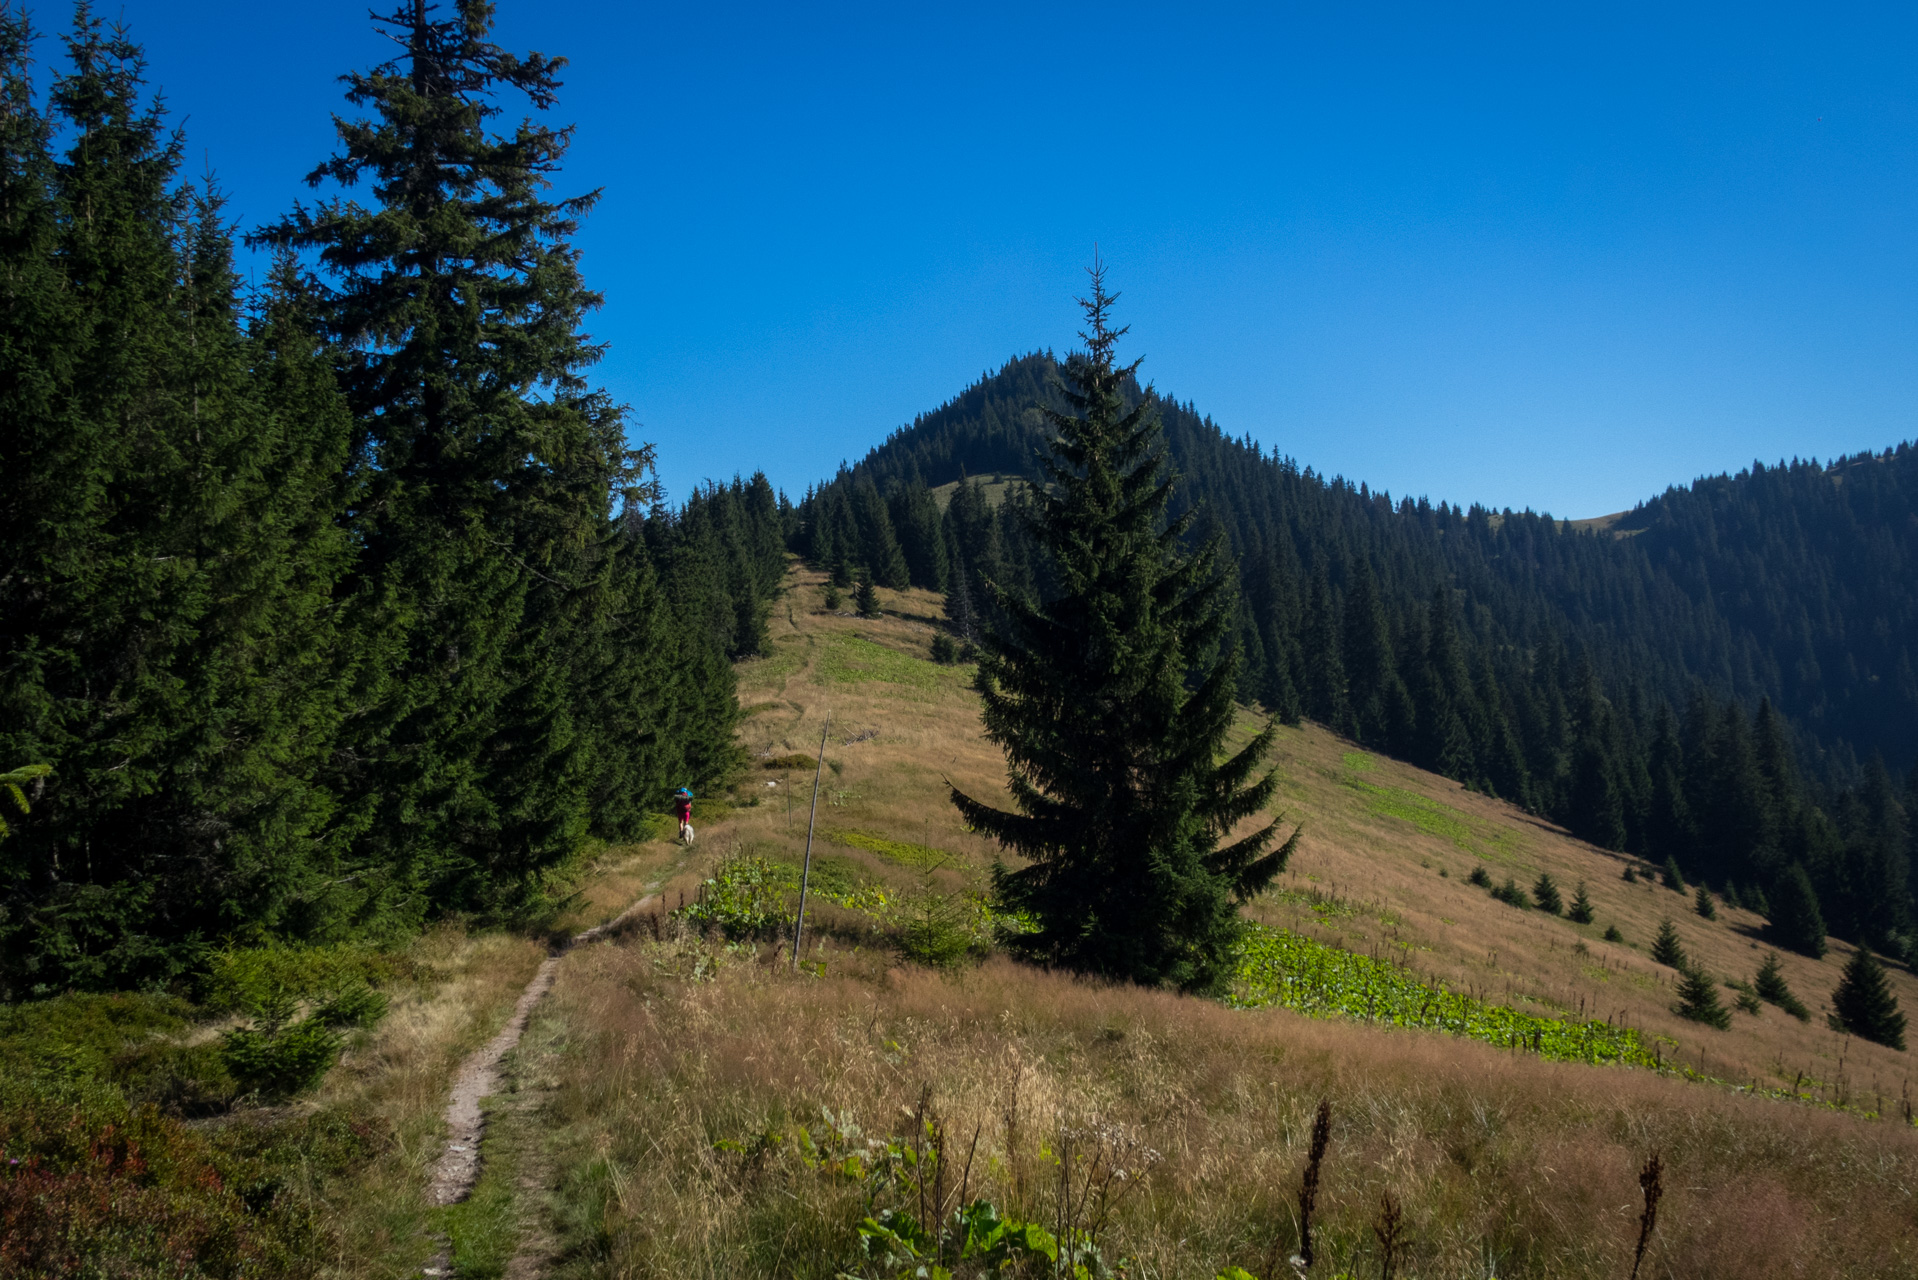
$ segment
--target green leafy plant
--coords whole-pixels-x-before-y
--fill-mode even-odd
[[[700,887],[697,899],[673,913],[699,929],[715,928],[731,941],[759,939],[783,932],[793,917],[786,900],[788,887],[797,888],[789,871],[759,857],[728,857]]]
[[[262,1028],[237,1028],[224,1033],[222,1059],[229,1072],[244,1091],[272,1102],[296,1096],[316,1086],[333,1064],[343,1041],[337,1031],[314,1017],[286,1026]]]
[[[1500,1045],[1523,1045],[1543,1057],[1569,1061],[1655,1065],[1655,1055],[1642,1044],[1635,1030],[1594,1021],[1580,1023],[1528,1014],[1418,981],[1411,973],[1388,962],[1341,950],[1289,932],[1252,924],[1240,946],[1236,982],[1227,1001],[1236,1007],[1282,1006],[1313,1016],[1352,1017],[1389,1025],[1426,1028]]]

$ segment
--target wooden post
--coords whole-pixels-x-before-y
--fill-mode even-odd
[[[812,798],[808,832],[802,869],[802,882],[794,935],[792,958],[792,968],[796,972],[799,959],[809,882],[810,864],[817,810],[817,803],[823,766],[823,753],[830,727],[829,715],[823,728],[815,776],[815,786]]]

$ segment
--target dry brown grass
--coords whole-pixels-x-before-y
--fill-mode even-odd
[[[1654,1075],[1520,1059],[1471,1042],[1305,1019],[1284,1011],[1239,1012],[1167,993],[1101,986],[994,961],[955,980],[829,949],[826,978],[791,977],[784,965],[739,955],[695,981],[688,946],[644,940],[577,951],[535,1040],[559,1089],[554,1102],[577,1273],[613,1276],[828,1276],[851,1261],[854,1225],[865,1210],[857,1190],[792,1159],[793,1135],[824,1107],[849,1111],[872,1132],[904,1132],[905,1112],[928,1086],[953,1133],[981,1132],[978,1186],[1004,1208],[1046,1220],[1051,1211],[1047,1150],[1060,1123],[1123,1125],[1164,1155],[1139,1193],[1122,1205],[1108,1239],[1148,1276],[1209,1277],[1228,1262],[1257,1268],[1275,1234],[1294,1247],[1291,1208],[1315,1105],[1329,1097],[1335,1124],[1315,1221],[1321,1273],[1376,1270],[1372,1224],[1383,1192],[1402,1201],[1409,1238],[1403,1276],[1621,1276],[1629,1270],[1638,1217],[1637,1170],[1651,1149],[1664,1153],[1669,1188],[1645,1274],[1660,1276],[1897,1276],[1918,1268],[1918,1159],[1908,1130]],[[748,1147],[767,1132],[786,1139],[760,1160],[714,1148],[724,1138]]]
[[[1667,1192],[1645,1274],[1681,1276],[1918,1275],[1918,1169],[1910,1127],[1636,1071],[1546,1063],[1440,1035],[1380,1030],[1069,980],[996,961],[952,979],[898,965],[889,953],[824,937],[810,949],[826,976],[794,979],[767,957],[639,932],[573,953],[521,1052],[530,1076],[555,1089],[547,1120],[562,1187],[556,1209],[574,1273],[622,1276],[811,1276],[847,1263],[861,1195],[800,1166],[786,1141],[754,1159],[714,1148],[816,1121],[819,1106],[850,1110],[872,1132],[892,1132],[928,1085],[954,1133],[980,1126],[986,1193],[1019,1213],[1047,1214],[1046,1144],[1062,1122],[1127,1125],[1166,1157],[1122,1212],[1111,1243],[1141,1259],[1140,1275],[1209,1277],[1227,1262],[1255,1268],[1291,1224],[1303,1143],[1319,1098],[1333,1099],[1335,1131],[1317,1216],[1322,1273],[1376,1273],[1374,1219],[1386,1191],[1404,1205],[1406,1276],[1620,1276],[1629,1271],[1640,1205],[1636,1174],[1653,1148],[1665,1155]],[[1672,1016],[1672,976],[1643,952],[1662,916],[1673,916],[1692,954],[1721,977],[1749,977],[1763,958],[1754,915],[1722,909],[1715,924],[1691,915],[1688,897],[1619,879],[1625,860],[1430,774],[1378,759],[1312,726],[1279,735],[1283,804],[1306,834],[1280,890],[1252,906],[1254,917],[1386,955],[1499,1003],[1619,1020],[1667,1041],[1666,1054],[1722,1079],[1774,1086],[1808,1078],[1807,1093],[1890,1112],[1909,1086],[1907,1058],[1768,1010],[1718,1033]],[[762,760],[815,750],[825,716],[833,718],[819,826],[938,848],[951,859],[934,873],[836,844],[816,848],[844,871],[910,893],[982,885],[993,851],[960,827],[943,785],[1001,795],[1002,758],[982,737],[965,672],[923,662],[940,602],[924,592],[880,593],[889,616],[873,621],[821,613],[820,576],[802,571],[775,611],[774,655],[740,667],[744,744]],[[805,839],[810,772],[758,769],[739,792],[747,807],[708,829],[666,901],[729,851],[798,860]],[[1524,885],[1548,870],[1569,897],[1583,879],[1599,912],[1590,927],[1507,907],[1464,880],[1476,863]],[[1788,980],[1813,1009],[1827,1001],[1847,950],[1821,962],[1786,956]],[[1356,783],[1443,805],[1419,820]],[[1909,1008],[1918,987],[1902,970],[1892,980]],[[845,679],[849,652],[877,678]],[[1637,946],[1602,943],[1609,923]],[[1005,1118],[1016,1094],[1019,1122],[1009,1142]]]
[[[1719,1079],[1771,1088],[1798,1085],[1809,1095],[1889,1113],[1918,1098],[1909,1055],[1833,1033],[1823,1017],[1851,947],[1835,939],[1824,961],[1783,953],[1785,976],[1814,1014],[1805,1024],[1769,1007],[1757,1016],[1740,1013],[1725,1033],[1674,1016],[1676,973],[1651,961],[1646,951],[1661,919],[1673,917],[1690,955],[1718,978],[1750,980],[1763,960],[1762,917],[1720,905],[1716,922],[1694,915],[1690,895],[1620,878],[1630,859],[1583,843],[1548,823],[1433,774],[1365,752],[1314,725],[1280,731],[1274,762],[1281,773],[1280,805],[1305,827],[1301,845],[1277,890],[1251,907],[1251,917],[1364,951],[1391,954],[1456,988],[1524,1009],[1608,1018],[1664,1039],[1663,1055]],[[946,779],[977,796],[1003,795],[1003,757],[980,733],[976,701],[959,669],[924,666],[929,685],[821,680],[819,657],[849,635],[922,660],[942,604],[933,593],[880,591],[888,616],[874,622],[820,612],[822,575],[801,569],[775,612],[774,655],[739,667],[744,744],[764,758],[817,749],[823,715],[834,717],[819,825],[866,831],[951,852],[941,885],[981,884],[995,850],[963,829],[945,794]],[[706,859],[741,846],[795,860],[803,846],[810,773],[757,770],[746,789],[761,800],[703,839]],[[1509,876],[1528,889],[1541,871],[1552,874],[1568,903],[1578,882],[1585,882],[1598,914],[1592,926],[1504,906],[1465,879],[1481,863],[1499,883]],[[1444,807],[1426,827],[1386,811],[1355,782],[1412,794]],[[867,875],[910,890],[925,878],[858,850],[828,848]],[[1918,1009],[1918,978],[1893,966],[1890,980],[1906,1010]],[[1353,913],[1323,917],[1300,903],[1312,893],[1342,898]],[[1625,946],[1601,940],[1608,924],[1621,929]]]

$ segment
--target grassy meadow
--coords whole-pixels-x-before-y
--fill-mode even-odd
[[[824,613],[818,576],[804,571],[775,607],[773,653],[738,669],[751,771],[727,812],[703,823],[695,857],[666,883],[665,910],[569,955],[517,1058],[520,1085],[536,1103],[498,1139],[536,1146],[545,1199],[533,1215],[542,1273],[569,1276],[882,1276],[895,1271],[860,1251],[859,1222],[890,1207],[919,1216],[981,1195],[1015,1218],[1096,1232],[1101,1258],[1135,1276],[1211,1278],[1230,1266],[1275,1276],[1299,1245],[1296,1194],[1315,1107],[1329,1099],[1333,1128],[1316,1214],[1314,1275],[1379,1275],[1386,1261],[1375,1225],[1388,1192],[1404,1207],[1397,1276],[1628,1276],[1639,1232],[1641,1163],[1656,1149],[1664,1160],[1663,1200],[1643,1276],[1894,1276],[1918,1274],[1918,1137],[1908,1120],[1909,1056],[1832,1033],[1822,1015],[1847,953],[1783,959],[1788,981],[1814,1014],[1802,1023],[1767,1005],[1719,1032],[1673,1015],[1677,975],[1646,954],[1661,919],[1672,917],[1690,954],[1719,979],[1750,979],[1764,957],[1757,916],[1720,906],[1716,922],[1695,916],[1690,895],[1622,877],[1628,861],[1440,778],[1373,756],[1310,726],[1279,734],[1280,806],[1305,832],[1289,871],[1247,914],[1290,947],[1269,969],[1313,961],[1397,992],[1401,1010],[1432,991],[1425,1022],[1358,999],[1282,999],[1252,963],[1227,1001],[1107,986],[1018,966],[976,945],[992,849],[959,825],[944,786],[1002,794],[1000,753],[980,737],[969,670],[926,660],[939,600],[922,592],[882,593],[883,619]],[[789,894],[806,841],[814,750],[827,734],[814,851],[814,911],[799,973],[771,932],[714,928],[752,894]],[[1583,881],[1597,913],[1588,926],[1499,901],[1467,879],[1481,865],[1497,884],[1551,873],[1568,901]],[[1424,1030],[1442,992],[1465,1035]],[[1918,982],[1901,969],[1891,978],[1907,1009],[1918,1009]],[[1631,1050],[1569,1062],[1605,1034]]]
[[[1720,980],[1749,980],[1766,955],[1756,915],[1720,906],[1713,922],[1612,855],[1454,783],[1366,753],[1312,726],[1278,733],[1279,808],[1304,831],[1290,869],[1256,902],[1236,984],[1217,1000],[1113,986],[1020,966],[993,951],[992,846],[960,826],[945,787],[1003,795],[1002,756],[980,735],[971,669],[928,660],[940,599],[883,590],[881,619],[824,611],[821,577],[801,568],[774,606],[772,653],[738,667],[746,773],[729,794],[699,797],[692,850],[667,838],[597,851],[569,869],[571,895],[535,926],[475,933],[453,923],[363,960],[384,1014],[345,1034],[339,1062],[297,1100],[261,1106],[220,1075],[218,1046],[244,1015],[164,996],[61,997],[0,1019],[0,1151],[70,1148],[61,1178],[16,1181],[0,1215],[0,1275],[15,1257],[96,1258],[106,1275],[247,1275],[535,1277],[873,1278],[915,1273],[922,1260],[884,1257],[898,1231],[989,1200],[1010,1226],[1080,1243],[1087,1277],[1292,1276],[1300,1241],[1297,1195],[1317,1107],[1330,1103],[1331,1128],[1314,1217],[1314,1277],[1628,1277],[1641,1223],[1640,1167],[1654,1150],[1664,1160],[1663,1199],[1640,1274],[1652,1278],[1918,1275],[1918,1135],[1910,1121],[1910,1056],[1831,1032],[1823,1015],[1849,950],[1782,960],[1808,1022],[1766,1005],[1720,1032],[1674,1015],[1677,975],[1647,953],[1667,916],[1691,955]],[[490,1103],[480,1185],[463,1205],[430,1208],[425,1187],[443,1143],[446,1094],[461,1058],[492,1036],[555,940],[616,917],[657,886],[653,907],[566,955]],[[1582,881],[1596,911],[1589,925],[1505,904],[1470,878],[1527,886],[1549,872],[1568,903]],[[785,922],[811,822],[816,824],[807,941],[795,972]],[[1895,967],[1890,978],[1908,1012],[1918,1011],[1918,981]],[[86,1249],[19,1234],[61,1223]],[[1378,1230],[1388,1196],[1402,1211],[1390,1250]],[[1003,1251],[1007,1275],[1054,1273]],[[826,742],[813,820],[814,753]],[[958,1277],[982,1266],[933,1258]]]

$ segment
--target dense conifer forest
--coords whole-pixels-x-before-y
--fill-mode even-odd
[[[538,902],[548,873],[591,840],[638,833],[673,785],[713,786],[737,767],[730,660],[760,651],[787,550],[807,555],[872,612],[878,588],[928,587],[947,594],[952,658],[1007,622],[1003,601],[1055,595],[1054,567],[1032,534],[1033,491],[975,478],[1030,477],[1058,392],[1051,354],[1017,358],[790,505],[761,475],[702,487],[677,509],[662,503],[649,449],[627,446],[624,413],[589,377],[602,352],[585,327],[598,302],[570,240],[595,198],[549,193],[571,133],[535,120],[502,128],[502,113],[555,104],[560,63],[489,43],[490,9],[469,3],[445,15],[408,6],[382,20],[403,56],[350,78],[335,154],[315,157],[315,198],[261,228],[232,226],[215,180],[183,181],[184,141],[147,88],[138,44],[82,7],[69,35],[49,43],[12,9],[0,24],[0,263],[10,339],[0,351],[0,763],[53,766],[33,783],[34,819],[0,850],[0,995],[164,980],[223,942],[385,935],[447,913],[507,917]],[[1764,467],[1672,489],[1600,527],[1374,492],[1226,434],[1190,404],[1159,398],[1180,517],[1235,563],[1238,693],[1290,721],[1309,716],[1370,747],[1433,769],[1766,909],[1781,944],[1814,950],[1828,930],[1899,954],[1914,939],[1910,815],[1918,808],[1918,450]],[[247,289],[234,266],[239,238],[273,257],[262,284]]]
[[[634,836],[677,785],[710,786],[735,769],[732,659],[764,643],[766,606],[784,569],[785,506],[763,477],[700,489],[677,511],[660,504],[649,450],[627,448],[623,410],[587,379],[601,353],[582,326],[599,299],[582,283],[569,239],[593,200],[546,194],[570,135],[535,122],[500,130],[502,112],[553,104],[558,63],[489,44],[490,9],[466,4],[447,14],[407,6],[383,22],[405,56],[350,80],[337,151],[312,173],[326,197],[250,234],[277,256],[261,288],[243,289],[217,184],[182,181],[185,141],[147,88],[138,44],[82,7],[50,75],[33,77],[48,48],[16,9],[0,14],[0,277],[7,331],[0,366],[0,760],[53,766],[32,784],[32,814],[0,848],[0,997],[146,984],[188,971],[220,944],[393,935],[450,912],[504,918],[538,903],[547,872],[592,839]]]
[[[1918,571],[1918,449],[1765,467],[1673,488],[1601,528],[1574,526],[1546,515],[1391,498],[1227,435],[1191,405],[1160,398],[1169,456],[1181,479],[1174,508],[1194,512],[1193,538],[1221,535],[1239,565],[1241,692],[1291,722],[1306,715],[1363,743],[1545,814],[1599,845],[1642,855],[1767,910],[1781,944],[1821,948],[1825,929],[1902,955],[1913,939],[1911,812],[1918,811]],[[1048,566],[1030,534],[1030,495],[1013,484],[995,506],[980,477],[1030,477],[1058,392],[1050,353],[1020,357],[894,435],[801,501],[794,547],[845,580],[864,567],[883,583],[945,590],[957,640],[969,641],[995,608],[990,583],[1032,599],[1052,594]],[[943,513],[932,491],[953,485]]]

